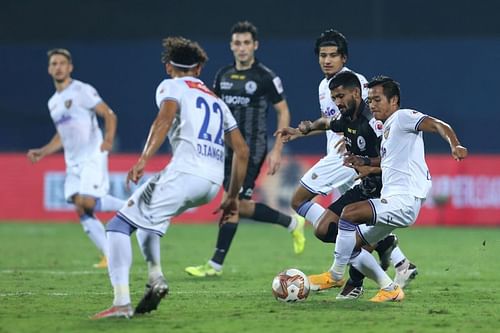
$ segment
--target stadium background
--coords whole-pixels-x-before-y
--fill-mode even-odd
[[[0,195],[0,219],[73,219],[60,202],[60,194],[48,195],[60,183],[64,166],[60,155],[31,167],[23,156],[27,149],[39,146],[49,140],[54,130],[45,104],[53,92],[53,85],[46,71],[46,50],[53,47],[67,47],[73,52],[75,67],[74,77],[92,83],[119,116],[119,125],[115,153],[111,158],[112,172],[126,172],[132,155],[118,156],[123,153],[136,154],[141,150],[150,124],[155,115],[154,92],[157,85],[165,76],[160,60],[161,38],[170,35],[181,35],[198,40],[211,57],[201,77],[209,85],[218,67],[233,61],[228,45],[230,25],[239,20],[248,19],[256,24],[260,31],[260,48],[257,57],[281,76],[284,83],[292,114],[292,124],[318,116],[317,87],[321,75],[313,49],[314,39],[327,28],[333,27],[343,32],[350,41],[349,67],[369,78],[378,74],[393,75],[402,85],[402,104],[446,120],[452,124],[474,158],[457,165],[449,162],[447,145],[437,136],[426,135],[426,146],[435,183],[433,195],[427,206],[431,216],[420,223],[445,223],[500,224],[500,156],[500,147],[497,126],[500,119],[496,94],[500,87],[497,76],[500,71],[500,28],[496,16],[500,9],[498,1],[406,1],[380,0],[349,2],[308,0],[306,7],[302,1],[254,1],[246,3],[227,1],[204,2],[190,1],[116,1],[112,0],[64,1],[5,1],[1,2],[0,19],[0,122],[1,179],[4,189]],[[300,163],[300,167],[287,163],[279,177],[281,191],[271,192],[272,185],[258,194],[276,204],[286,206],[287,198],[301,172],[324,152],[324,137],[294,142],[287,146],[287,155]],[[275,117],[272,111],[269,118],[271,130],[275,127]],[[155,165],[159,168],[165,157],[160,157]],[[122,192],[120,180],[113,186]],[[194,214],[195,221],[208,216]],[[261,179],[262,184],[272,184],[271,180]]]

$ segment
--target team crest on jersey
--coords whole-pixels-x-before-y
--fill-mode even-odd
[[[381,203],[386,204],[389,202],[385,199],[381,199]]]
[[[72,104],[72,100],[70,98],[68,101],[67,99],[64,103],[65,107],[68,109],[70,108]]]
[[[257,83],[254,81],[248,81],[245,85],[245,90],[247,94],[254,94],[257,89]]]
[[[315,173],[314,172],[311,176],[311,177],[313,180],[318,178],[318,175]]]
[[[384,139],[387,139],[389,135],[390,129],[390,127],[389,127],[384,130],[384,134],[382,135],[384,135]]]
[[[128,207],[130,207],[134,205],[136,203],[132,200],[129,200],[127,204]]]
[[[363,136],[358,136],[357,139],[357,143],[358,147],[361,151],[365,150],[366,146],[366,141]]]

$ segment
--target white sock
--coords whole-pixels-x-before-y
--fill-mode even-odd
[[[305,217],[313,226],[316,229],[319,219],[326,209],[320,205],[314,202],[307,212]]]
[[[375,281],[378,285],[380,289],[386,288],[393,282],[386,272],[384,272],[372,254],[362,248],[360,254],[351,260],[351,264],[358,270],[362,273],[367,277]]]
[[[345,271],[345,269],[350,260],[351,256],[356,244],[356,232],[355,225],[345,220],[340,219],[338,226],[339,226],[338,232],[336,240],[335,255],[335,259],[333,264],[330,270],[334,279],[338,280],[342,279]]]
[[[295,219],[295,214],[291,216],[291,220],[290,223],[287,228],[289,232],[293,232],[297,226],[298,223],[296,217]]]
[[[406,257],[399,247],[400,246],[398,246],[394,248],[391,254],[391,260],[394,266],[395,266],[402,261],[406,259]]]
[[[108,244],[105,229],[103,225],[99,220],[92,216],[85,215],[80,218],[80,221],[84,230],[92,241],[96,246],[103,254],[104,256],[108,257]]]
[[[211,260],[209,260],[208,263],[213,268],[217,271],[221,271],[222,269],[222,265],[215,262]]]
[[[138,229],[136,235],[141,252],[144,258],[148,265],[148,271],[149,281],[151,282],[164,275],[163,274],[161,266],[160,251],[160,236],[156,234],[140,229]]]
[[[116,197],[112,196],[109,194],[97,199],[96,202],[95,211],[110,211],[112,212],[117,211],[124,206],[125,202],[125,200],[120,199]]]
[[[131,302],[129,288],[129,274],[132,261],[132,250],[129,236],[125,234],[117,232],[109,232],[107,233],[110,249],[108,259],[108,266],[109,276],[114,289],[114,296],[113,305],[117,306],[122,305],[130,304]]]

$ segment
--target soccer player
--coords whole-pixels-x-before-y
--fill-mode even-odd
[[[179,37],[168,37],[162,42],[165,49],[162,60],[165,64],[166,71],[171,78],[161,82],[156,91],[156,100],[159,112],[151,127],[143,152],[136,163],[129,171],[127,177],[127,184],[131,181],[135,183],[142,177],[147,163],[163,143],[167,134],[172,148],[172,159],[166,167],[142,185],[132,194],[127,203],[108,223],[107,232],[110,247],[109,254],[109,275],[114,291],[113,306],[95,315],[93,319],[112,317],[130,317],[134,314],[146,313],[156,309],[160,301],[168,292],[168,285],[159,265],[148,268],[148,282],[144,296],[133,312],[129,289],[129,273],[132,260],[130,236],[138,228],[162,236],[166,231],[172,217],[180,214],[189,208],[199,206],[209,202],[215,197],[219,190],[224,178],[224,151],[226,143],[234,150],[234,156],[227,194],[220,207],[222,211],[221,224],[229,223],[238,220],[238,195],[246,172],[248,160],[248,148],[229,109],[198,77],[207,58],[205,51],[195,42]],[[157,242],[151,242],[147,250],[159,259],[159,247]]]
[[[317,223],[325,210],[320,204],[310,201],[318,194],[326,195],[336,188],[342,194],[354,186],[357,174],[353,169],[343,166],[343,155],[337,151],[337,146],[343,142],[342,134],[327,130],[327,155],[317,162],[302,178],[298,187],[293,195],[292,206],[298,213],[312,223],[315,229],[315,235],[324,242],[335,242],[337,231],[337,225],[338,217],[322,224]],[[319,86],[319,100],[322,119],[317,122],[325,124],[324,128],[306,133],[310,135],[323,133],[328,128],[329,121],[339,116],[341,112],[332,98],[329,84],[335,75],[345,72],[350,72],[355,74],[360,83],[361,94],[359,97],[361,101],[367,98],[367,81],[363,75],[350,71],[345,65],[348,58],[348,43],[344,35],[333,29],[327,29],[316,39],[314,51],[318,57],[319,65],[325,76]],[[397,245],[397,239],[395,235],[390,235],[375,248],[380,257],[382,267],[386,270],[391,260],[395,266],[400,267],[407,258]],[[362,276],[358,275],[355,279],[350,279],[348,284],[337,297],[342,298],[350,295],[358,297],[362,295]],[[313,289],[327,289],[335,286],[330,278],[324,279],[330,274],[326,272],[319,275],[314,275],[310,277]],[[416,267],[411,263],[411,268],[407,270],[396,270],[396,277],[403,286],[417,275]],[[287,141],[300,137],[302,133],[297,129],[288,133]],[[363,136],[359,137],[365,144],[364,151],[369,145],[374,147],[375,143],[367,143]],[[351,270],[351,276],[355,278],[356,272]],[[339,211],[336,213],[339,215],[342,207],[338,206]],[[354,200],[354,197],[350,196],[350,200]]]
[[[346,265],[350,262],[356,267],[365,266],[374,258],[360,247],[362,243],[375,244],[397,228],[409,227],[415,222],[421,207],[431,187],[431,177],[425,161],[424,144],[422,132],[438,133],[450,146],[452,156],[457,162],[467,157],[467,149],[461,145],[454,131],[450,125],[440,120],[411,109],[400,109],[400,85],[390,77],[380,76],[373,79],[369,84],[368,103],[371,111],[376,119],[384,122],[381,146],[380,169],[382,173],[382,182],[381,197],[377,199],[369,199],[347,205],[342,211],[338,226],[334,263],[331,270],[333,280],[342,281]],[[404,291],[386,275],[381,274],[374,277],[381,290],[370,300],[374,302],[399,301],[404,298]],[[351,165],[358,166],[365,164],[364,157],[352,156],[345,162]]]
[[[98,93],[91,85],[72,78],[71,74],[73,70],[72,57],[69,51],[65,49],[59,48],[48,51],[48,73],[52,78],[56,91],[48,102],[49,111],[56,128],[56,133],[48,143],[40,148],[29,150],[27,154],[32,163],[36,163],[46,156],[56,152],[63,148],[66,167],[66,175],[64,187],[64,194],[67,201],[74,204],[84,230],[102,254],[101,262],[93,266],[100,268],[107,268],[107,243],[104,227],[94,214],[95,211],[115,211],[123,205],[124,201],[108,195],[109,185],[107,165],[108,153],[111,151],[115,134],[117,119],[115,114],[101,98]],[[98,125],[96,116],[103,117],[105,126],[105,133],[104,138],[101,130]]]
[[[215,78],[214,91],[226,102],[237,121],[240,128],[250,149],[250,156],[247,174],[240,195],[240,216],[261,222],[277,224],[285,227],[292,233],[294,252],[298,254],[304,251],[305,240],[303,231],[304,219],[298,215],[290,216],[282,213],[264,204],[252,200],[252,195],[256,179],[267,156],[269,167],[268,174],[273,175],[279,169],[283,144],[282,140],[276,139],[271,151],[267,154],[267,121],[268,105],[272,104],[278,115],[277,128],[289,127],[290,115],[281,80],[268,68],[256,59],[255,52],[259,46],[256,27],[248,21],[236,23],[231,30],[231,39],[230,46],[234,56],[234,63],[220,69]],[[186,267],[186,272],[192,276],[201,277],[218,275],[222,274],[222,266],[237,228],[238,223],[226,223],[220,227],[215,251],[211,259],[205,265]],[[227,192],[232,156],[232,151],[228,149],[226,157],[225,179],[224,187]]]

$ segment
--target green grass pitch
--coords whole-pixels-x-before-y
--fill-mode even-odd
[[[195,279],[182,272],[185,266],[204,263],[212,255],[217,229],[216,225],[172,225],[162,241],[162,262],[170,287],[170,294],[153,313],[128,320],[114,319],[98,321],[88,320],[89,316],[111,305],[113,294],[106,271],[92,268],[92,264],[98,261],[98,254],[78,224],[28,224],[0,223],[0,332],[208,332],[314,332],[377,332],[392,333],[447,332],[500,332],[500,228],[412,228],[398,231],[401,248],[419,268],[419,274],[406,290],[406,298],[402,303],[372,304],[367,300],[377,292],[373,281],[367,281],[365,295],[358,301],[335,301],[336,290],[311,295],[303,303],[287,304],[275,301],[271,293],[271,281],[278,272],[286,268],[298,268],[309,274],[322,272],[331,265],[332,247],[315,240],[310,227],[306,229],[307,237],[306,250],[301,256],[293,255],[290,235],[283,228],[257,223],[241,223],[220,278]],[[146,276],[146,269],[133,237],[134,260],[131,275],[132,300],[136,304],[142,295]]]

